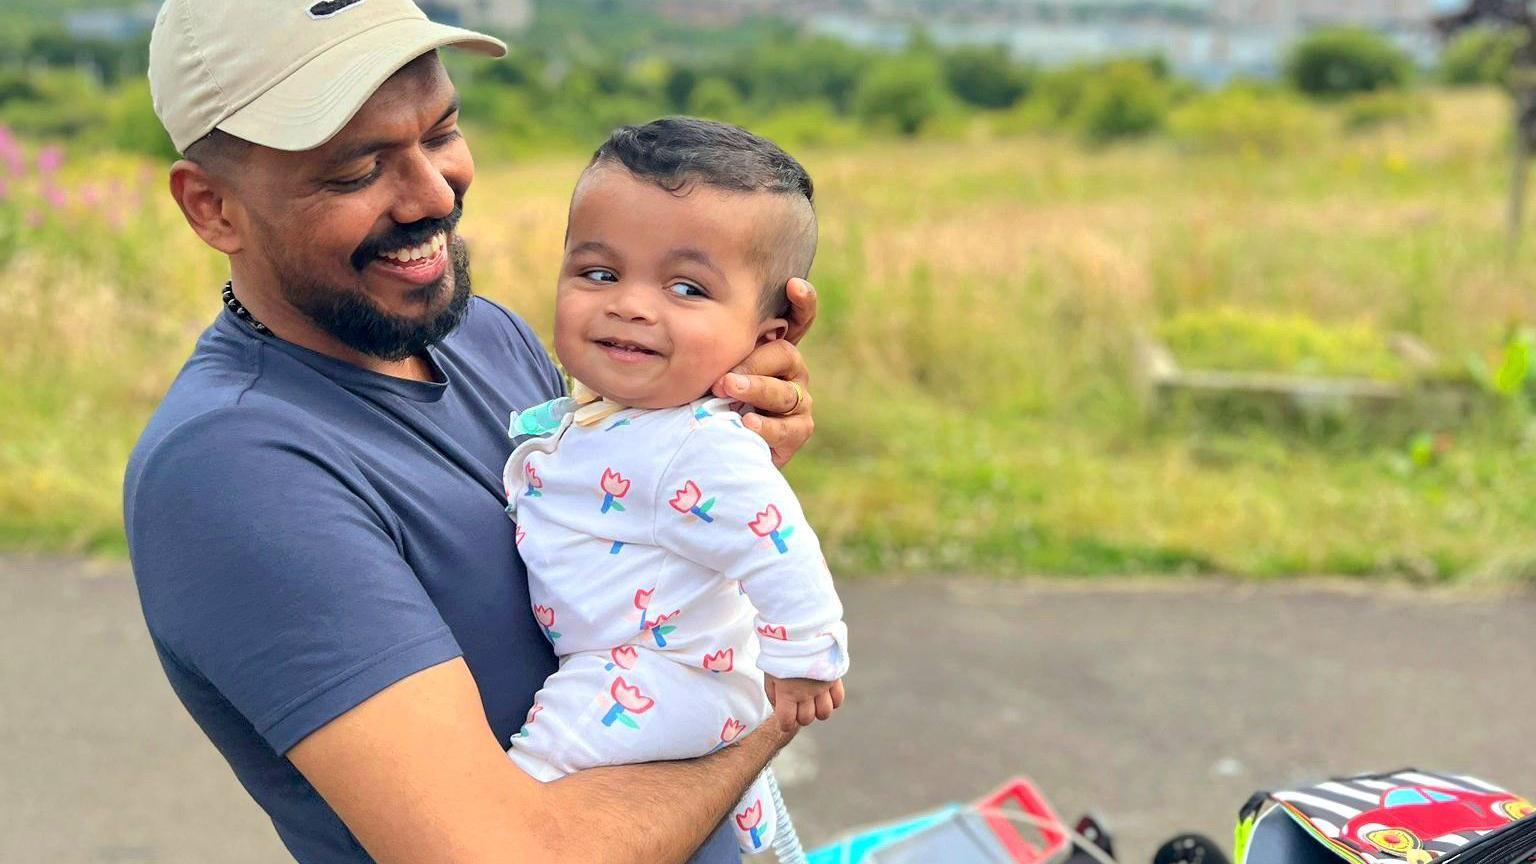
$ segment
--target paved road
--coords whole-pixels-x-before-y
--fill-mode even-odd
[[[783,759],[780,772],[803,835],[822,842],[846,827],[888,819],[944,801],[977,796],[1014,772],[1030,773],[1065,814],[1092,807],[1120,831],[1125,861],[1146,862],[1158,839],[1190,827],[1225,837],[1232,812],[1255,787],[1359,769],[1414,765],[1480,773],[1528,793],[1536,791],[1536,750],[1527,743],[1528,718],[1536,715],[1536,689],[1527,685],[1535,653],[1536,597],[1466,597],[1391,591],[1382,596],[1324,587],[1258,587],[1209,582],[1104,585],[931,581],[851,581],[843,586],[856,655],[849,702],[835,722],[811,728]],[[5,689],[0,705],[0,861],[30,864],[281,861],[272,831],[172,696],[150,651],[129,577],[121,565],[42,559],[0,561],[0,663]]]

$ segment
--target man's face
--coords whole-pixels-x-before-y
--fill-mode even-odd
[[[447,335],[461,319],[469,297],[466,251],[455,231],[464,195],[473,179],[473,161],[457,125],[457,93],[434,53],[413,62],[385,82],[340,133],[318,149],[294,153],[254,147],[240,166],[236,186],[249,238],[244,254],[279,286],[282,298],[339,341],[360,352],[390,360],[407,358]]]

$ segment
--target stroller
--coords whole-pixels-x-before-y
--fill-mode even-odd
[[[1300,788],[1257,793],[1241,809],[1235,837],[1235,864],[1429,864],[1520,864],[1536,860],[1536,808],[1529,800],[1472,776],[1407,770],[1336,778]],[[1097,819],[1086,815],[1070,830],[1030,782],[1020,776],[977,802],[950,805],[906,820],[861,831],[808,854],[808,864],[1116,864],[1113,839]],[[1207,837],[1183,833],[1162,844],[1152,864],[1232,864],[1225,852]]]

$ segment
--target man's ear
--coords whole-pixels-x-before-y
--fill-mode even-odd
[[[760,346],[766,343],[783,339],[788,332],[788,322],[782,318],[773,318],[763,322],[759,330],[756,344]]]
[[[173,163],[170,174],[170,190],[190,227],[211,247],[228,255],[238,254],[243,248],[243,242],[230,216],[236,204],[229,196],[229,186],[212,175],[202,165],[183,159]]]

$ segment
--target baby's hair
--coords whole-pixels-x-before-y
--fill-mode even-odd
[[[761,308],[764,319],[787,316],[789,307],[785,289],[788,278],[807,277],[816,251],[817,237],[813,182],[801,164],[774,143],[734,125],[690,117],[677,116],[658,119],[639,126],[620,126],[595,152],[588,169],[603,163],[618,162],[635,177],[651,181],[674,194],[687,195],[690,184],[697,183],[729,191],[783,195],[792,199],[790,214],[775,231],[761,238],[753,255],[761,263],[764,279]]]

